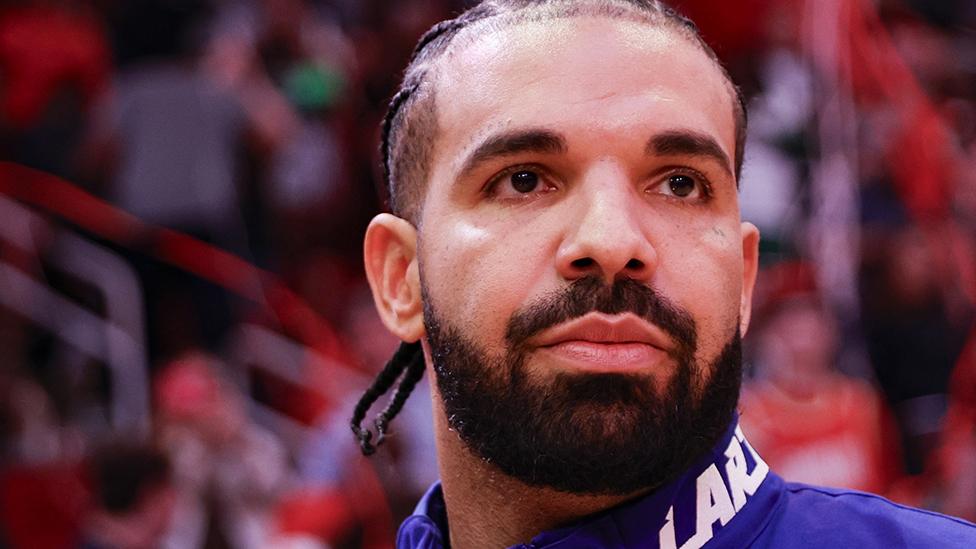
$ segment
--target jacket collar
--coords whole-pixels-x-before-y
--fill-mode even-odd
[[[538,549],[584,547],[629,548],[696,549],[711,541],[709,547],[738,547],[747,545],[762,529],[782,494],[782,480],[772,472],[742,434],[737,415],[717,444],[682,475],[649,495],[586,518],[572,526],[540,533],[527,547]],[[398,534],[397,548],[448,548],[446,510],[440,484],[436,483],[421,499],[414,514],[403,523]]]

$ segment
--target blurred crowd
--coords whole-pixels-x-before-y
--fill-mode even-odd
[[[352,404],[397,346],[375,315],[360,264],[362,234],[370,218],[385,207],[378,149],[379,124],[419,34],[473,2],[458,0],[0,0],[0,307],[0,547],[301,547],[392,547],[393,529],[436,475],[429,401],[415,394],[385,448],[369,461],[360,456],[347,427]],[[744,428],[771,466],[788,479],[868,490],[908,503],[976,520],[976,4],[966,0],[744,0],[737,2],[682,0],[673,3],[694,19],[742,88],[749,103],[750,131],[741,188],[743,217],[759,225],[763,266],[746,350],[747,374],[740,411]]]

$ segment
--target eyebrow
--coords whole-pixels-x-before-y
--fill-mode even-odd
[[[483,163],[496,158],[523,153],[561,154],[568,150],[566,139],[559,133],[544,129],[522,129],[489,136],[469,154],[462,166],[459,175],[469,173]],[[714,138],[704,134],[688,130],[671,130],[651,136],[645,148],[645,154],[664,156],[689,156],[710,158],[718,163],[728,174],[732,175],[731,161]]]
[[[645,147],[645,153],[666,156],[688,156],[709,158],[718,162],[728,174],[732,175],[731,163],[728,155],[724,152],[715,139],[707,135],[687,130],[675,130],[665,132],[652,136]]]
[[[536,153],[558,154],[567,152],[568,148],[565,137],[553,131],[542,129],[524,129],[511,131],[491,136],[486,139],[470,153],[464,162],[460,174],[468,173],[483,163],[496,158],[529,152]]]

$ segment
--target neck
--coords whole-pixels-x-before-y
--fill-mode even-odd
[[[451,548],[455,549],[500,548],[528,542],[540,532],[567,525],[578,519],[619,504],[638,495],[612,496],[578,495],[527,485],[506,475],[470,452],[454,431],[449,429],[443,410],[437,410],[434,415],[442,488],[447,510]]]

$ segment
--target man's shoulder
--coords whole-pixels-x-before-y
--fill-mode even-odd
[[[907,548],[950,547],[976,547],[976,525],[960,519],[929,511],[901,505],[877,495],[851,490],[821,487],[797,483],[786,483],[781,503],[757,541],[756,547],[796,547],[814,543],[818,546]]]

